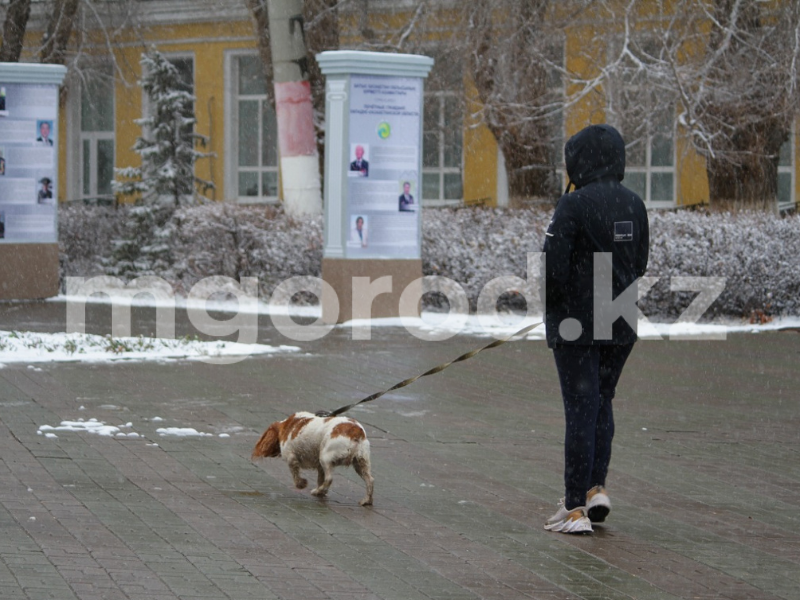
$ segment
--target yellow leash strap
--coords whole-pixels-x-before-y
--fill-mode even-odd
[[[504,344],[514,338],[525,334],[542,324],[542,322],[538,322],[524,328],[503,339],[497,340],[487,345],[464,354],[449,362],[442,364],[427,371],[419,375],[405,380],[383,391],[375,393],[355,403],[343,406],[333,411],[319,410],[315,416],[326,417],[334,417],[348,411],[358,405],[375,400],[380,397],[389,392],[402,388],[411,384],[423,377],[436,374],[444,370],[453,364],[467,360],[475,356],[485,350],[492,349]]]

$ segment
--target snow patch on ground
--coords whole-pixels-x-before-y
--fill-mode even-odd
[[[83,432],[108,437],[146,440],[145,436],[133,430],[133,423],[129,422],[118,426],[108,425],[103,421],[93,418],[86,420],[80,417],[79,419],[61,421],[58,426],[46,425],[41,425],[36,433],[50,439],[58,438],[57,432]],[[188,427],[165,427],[156,429],[156,433],[162,437],[168,436],[177,437],[215,437],[212,433],[201,432],[194,428]],[[218,438],[231,438],[229,433],[219,433]],[[229,430],[242,431],[243,427],[230,427]],[[150,421],[164,421],[160,417],[155,417]],[[156,443],[149,443],[146,445],[157,447]]]
[[[159,428],[155,431],[161,436],[192,437],[214,437],[211,433],[200,432],[193,428],[168,427],[166,428]]]
[[[80,303],[108,305],[120,304],[125,306],[155,308],[197,309],[210,312],[270,315],[286,315],[294,317],[306,317],[316,319],[321,318],[321,305],[296,305],[274,304],[257,299],[239,304],[237,300],[193,299],[179,295],[169,298],[155,298],[152,294],[140,293],[134,296],[138,290],[127,291],[120,288],[118,296],[106,294],[100,294],[88,296],[82,295],[61,295],[50,298],[45,301],[60,303]]]
[[[337,326],[344,328],[357,328],[404,327],[421,335],[435,336],[464,335],[502,339],[510,336],[530,325],[542,322],[542,316],[523,317],[508,313],[495,316],[463,315],[457,319],[438,312],[423,312],[420,318],[392,318],[348,321]],[[711,323],[659,323],[644,319],[640,320],[638,324],[639,337],[643,340],[698,338],[713,339],[723,339],[727,334],[738,333],[757,333],[800,328],[800,317],[778,317],[767,324],[752,324],[743,320],[731,319],[718,319]],[[543,323],[523,336],[528,340],[545,340],[545,328]]]
[[[119,427],[104,424],[106,422],[98,421],[95,417],[88,420],[80,419],[73,421],[63,421],[57,426],[43,425],[38,428],[38,435],[44,435],[49,438],[54,438],[58,436],[52,432],[85,432],[108,437],[124,437],[137,438],[141,436],[137,433],[132,431],[127,433],[121,431],[121,428],[128,428],[132,427],[132,423],[128,423]]]
[[[224,341],[202,341],[185,339],[139,338],[115,337],[73,333],[44,333],[0,331],[0,363],[39,363],[73,361],[90,362],[161,360],[172,359],[207,359],[213,357],[224,357],[291,352],[299,351],[300,347],[285,345],[275,346],[260,344],[246,344]]]

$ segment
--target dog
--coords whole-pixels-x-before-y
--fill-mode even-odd
[[[370,446],[364,427],[353,419],[342,417],[320,417],[308,412],[297,412],[282,421],[272,423],[257,442],[252,454],[252,459],[283,456],[289,467],[297,489],[304,489],[308,483],[300,474],[301,469],[316,469],[318,473],[317,487],[310,492],[314,496],[323,498],[331,487],[333,467],[351,465],[366,484],[366,495],[360,502],[361,506],[372,506],[374,481],[371,474],[370,459]]]

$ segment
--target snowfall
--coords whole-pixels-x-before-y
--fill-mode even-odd
[[[11,363],[27,364],[28,369],[42,371],[41,363],[54,363],[66,361],[95,362],[195,360],[213,357],[229,357],[301,352],[301,348],[293,345],[244,344],[231,342],[149,338],[122,338],[76,333],[45,333],[0,331],[0,369]],[[353,320],[337,326],[342,329],[360,330],[361,339],[374,328],[404,327],[410,334],[425,339],[446,339],[458,335],[475,338],[544,340],[544,328],[540,324],[516,339],[515,334],[526,327],[538,324],[542,318],[504,313],[487,316],[423,312],[420,318]],[[163,417],[144,417],[140,426],[130,422],[112,425],[93,417],[81,417],[62,421],[56,425],[45,424],[38,427],[38,435],[55,440],[61,435],[84,433],[127,440],[138,440],[155,449],[160,445],[154,439],[169,438],[231,438],[230,432],[211,433],[180,425],[160,427]],[[676,324],[654,323],[642,318],[639,323],[640,337],[644,340],[687,339],[722,339],[730,333],[757,333],[789,328],[800,329],[800,318],[783,318],[759,325],[733,321],[710,324]],[[259,303],[256,309],[260,314],[282,314],[320,319],[320,308],[311,306],[277,309],[267,304]],[[62,296],[50,301],[65,302],[70,299]],[[220,303],[214,308],[224,311],[227,305]],[[231,304],[227,307],[232,313],[240,308]],[[115,406],[100,406],[104,409],[120,409]],[[95,302],[115,302],[107,298]]]

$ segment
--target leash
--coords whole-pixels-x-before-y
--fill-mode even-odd
[[[361,404],[372,401],[380,397],[389,392],[402,388],[411,384],[423,377],[436,374],[444,370],[453,364],[467,360],[475,356],[482,351],[494,348],[504,344],[514,338],[525,334],[544,323],[538,322],[524,328],[503,339],[497,340],[483,347],[468,352],[449,362],[442,364],[427,371],[419,375],[405,380],[383,391],[378,392],[366,397],[359,401],[339,408],[333,411],[321,410],[314,414],[320,417],[335,417]]]

